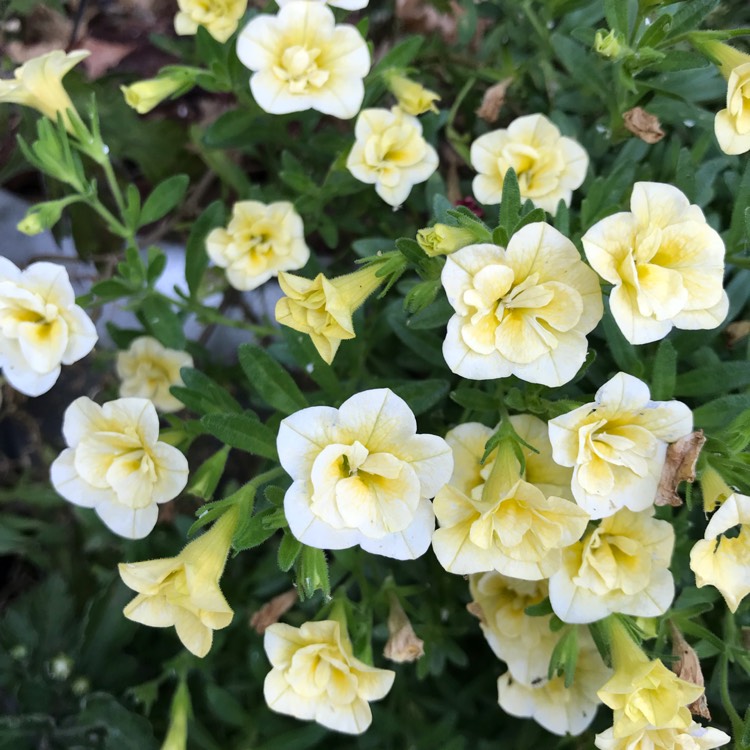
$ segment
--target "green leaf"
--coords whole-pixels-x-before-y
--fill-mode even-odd
[[[406,401],[416,416],[428,411],[438,404],[444,397],[450,388],[450,384],[447,380],[434,379],[416,380],[390,386],[393,392]]]
[[[499,226],[504,229],[508,238],[511,237],[513,229],[518,222],[521,206],[521,201],[520,190],[515,170],[511,168],[504,175],[499,217]]]
[[[239,347],[238,353],[240,363],[250,385],[264,400],[268,404],[286,415],[291,414],[308,406],[307,400],[287,371],[265,351],[259,347],[248,344],[244,344]]]
[[[289,532],[285,532],[280,543],[278,551],[277,559],[279,567],[284,573],[291,569],[302,549],[303,545]]]
[[[677,355],[675,350],[671,343],[665,338],[658,347],[653,366],[651,384],[651,399],[660,401],[672,399],[674,394],[676,375]]]
[[[279,527],[266,523],[277,510],[276,508],[267,508],[246,519],[241,521],[235,533],[232,541],[232,545],[237,552],[256,547],[262,544],[275,534]]]
[[[134,290],[131,284],[120,278],[113,278],[94,284],[91,288],[91,292],[101,299],[109,301],[130,295]]]
[[[496,413],[498,410],[498,403],[497,399],[479,388],[462,383],[457,389],[450,394],[450,398],[464,408],[473,411]]]
[[[719,4],[720,0],[692,0],[684,5],[679,11],[674,14],[672,23],[669,34],[670,38],[687,31],[691,31],[696,29],[707,15],[713,11]]]
[[[242,413],[243,409],[237,401],[233,398],[229,392],[204,373],[194,369],[185,367],[180,370],[184,386],[172,386],[169,391],[187,406],[198,414],[221,412],[229,412]]]
[[[167,263],[167,256],[162,250],[156,247],[149,247],[148,250],[146,277],[147,282],[151,287],[155,283],[165,270]]]
[[[702,396],[720,394],[730,390],[735,390],[750,385],[750,362],[744,361],[722,362],[718,364],[699,368],[677,376],[675,386],[675,395],[680,397],[691,396]]]
[[[215,437],[231,447],[270,459],[277,459],[275,434],[255,417],[242,414],[209,414],[201,417],[201,424]]]
[[[190,481],[186,489],[188,493],[202,498],[205,500],[211,500],[221,478],[223,474],[229,451],[229,446],[225,446],[207,459],[191,474]]]
[[[745,245],[742,240],[746,233],[750,234],[750,227],[748,223],[750,219],[750,160],[745,167],[740,185],[735,195],[729,232],[726,237],[726,243],[728,255],[738,253]]]
[[[532,617],[546,616],[553,613],[551,603],[548,597],[533,605],[531,605],[525,608],[524,613],[529,616]]]
[[[155,295],[149,295],[142,302],[139,309],[140,316],[151,334],[157,338],[165,347],[181,350],[185,347],[186,341],[181,322],[169,303],[165,298]]]
[[[694,409],[693,414],[695,425],[709,431],[716,430],[728,423],[738,412],[750,409],[750,394],[732,394],[715,399]]]
[[[556,675],[564,675],[564,684],[567,689],[572,685],[574,679],[579,652],[578,637],[578,629],[574,627],[563,634],[555,646],[551,655],[548,670],[548,678],[552,678]]]
[[[319,589],[325,597],[330,597],[331,593],[328,565],[325,552],[321,549],[311,547],[304,545],[301,550],[295,564],[296,580],[298,590],[303,598],[310,599]]]
[[[655,47],[662,41],[671,28],[673,18],[669,13],[664,13],[655,19],[651,25],[647,27],[639,41],[639,46],[648,47]]]
[[[608,346],[614,360],[620,370],[639,377],[643,374],[643,364],[637,353],[635,347],[629,343],[622,333],[608,310],[602,320],[602,324],[605,334]]]
[[[205,246],[205,241],[208,234],[212,229],[223,225],[225,218],[225,210],[222,201],[215,201],[208,206],[194,222],[186,244],[185,263],[185,277],[191,297],[196,296],[204,273],[209,261]]]
[[[629,12],[634,4],[628,0],[605,0],[604,5],[605,16],[610,29],[613,29],[627,38],[630,33],[631,20],[629,17]]]
[[[189,177],[183,173],[165,179],[155,187],[144,203],[141,211],[138,226],[141,227],[159,220],[180,203],[186,193],[189,183]]]

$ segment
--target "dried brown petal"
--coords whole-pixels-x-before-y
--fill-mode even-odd
[[[623,118],[626,129],[645,142],[651,144],[655,144],[665,137],[665,133],[661,128],[661,124],[658,118],[640,107],[636,107],[623,114]]]
[[[480,107],[476,111],[477,116],[489,123],[493,123],[497,121],[501,109],[505,100],[505,96],[508,88],[513,81],[513,77],[509,77],[495,84],[486,90]]]
[[[472,601],[466,605],[467,611],[475,617],[482,623],[486,623],[486,619],[483,611],[480,604],[477,602]]]
[[[291,608],[293,607],[298,598],[297,592],[294,588],[275,597],[264,605],[256,612],[252,614],[249,625],[261,636],[269,626],[278,622],[281,617]]]
[[[668,446],[665,463],[657,490],[655,505],[659,506],[664,505],[681,506],[683,501],[676,491],[680,483],[684,481],[692,483],[695,479],[695,473],[696,463],[701,450],[706,441],[703,431],[699,430],[681,438]]]
[[[699,660],[695,651],[688,643],[674,624],[670,624],[673,647],[673,655],[677,658],[673,665],[673,670],[679,678],[699,686],[703,687],[705,684]],[[697,700],[688,705],[689,710],[694,714],[710,721],[711,717],[708,707],[705,692]]]
[[[400,663],[417,661],[424,653],[424,642],[417,637],[410,622],[397,597],[390,595],[390,610],[388,620],[389,638],[385,646],[383,654],[389,660]]]

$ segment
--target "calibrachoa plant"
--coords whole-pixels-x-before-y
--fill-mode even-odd
[[[12,161],[0,169],[4,179],[32,166],[48,194],[28,208],[18,232],[72,237],[77,257],[18,257],[8,236],[0,263],[0,423],[7,446],[17,437],[19,413],[39,422],[43,450],[2,468],[0,554],[9,556],[17,588],[0,598],[0,745],[14,748],[446,748],[537,747],[648,750],[750,749],[750,266],[750,14],[744,3],[713,0],[519,0],[445,3],[288,0],[261,5],[233,0],[178,0],[170,32],[152,40],[172,60],[143,81],[70,72],[89,52],[50,50],[25,61],[0,81],[0,122],[18,132]],[[203,114],[189,129],[170,121],[171,101],[183,98]]]

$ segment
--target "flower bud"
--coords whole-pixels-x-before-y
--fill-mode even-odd
[[[438,94],[424,87],[417,82],[395,72],[390,72],[386,77],[386,83],[398,102],[398,106],[407,114],[415,116],[431,111],[436,113],[439,111],[435,103],[441,98]]]
[[[616,60],[624,56],[628,49],[621,37],[615,30],[610,30],[607,34],[604,30],[600,29],[595,33],[594,50],[603,57]]]
[[[139,81],[129,86],[121,86],[126,103],[140,114],[144,114],[150,111],[181,89],[192,86],[193,80],[183,71],[163,75],[154,79]]]
[[[479,241],[469,229],[438,223],[432,227],[421,229],[417,234],[417,241],[421,248],[428,256],[433,257],[440,255],[448,255],[466,246]]]

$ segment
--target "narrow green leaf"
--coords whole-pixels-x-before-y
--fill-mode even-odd
[[[520,190],[517,177],[515,171],[511,168],[504,175],[499,217],[499,226],[503,228],[510,239],[513,229],[518,222],[521,206],[521,201]]]
[[[156,337],[164,346],[174,349],[184,349],[186,341],[181,321],[167,300],[160,296],[150,295],[143,300],[139,309],[140,316],[152,335]]]
[[[271,430],[255,418],[242,414],[209,414],[201,417],[201,424],[215,437],[231,447],[270,459],[277,459],[275,435]]]
[[[673,398],[675,386],[676,375],[677,355],[675,350],[671,343],[667,339],[663,339],[659,346],[654,360],[651,383],[651,396],[653,400],[668,400]]]
[[[225,210],[222,201],[216,201],[208,205],[194,223],[186,244],[185,265],[185,276],[189,291],[191,296],[196,296],[200,283],[209,261],[205,246],[206,237],[211,230],[222,225],[225,218]]]
[[[279,568],[284,572],[290,571],[302,549],[302,543],[297,540],[291,533],[285,532],[280,543],[277,557]]]
[[[265,351],[259,347],[247,344],[243,344],[239,349],[238,353],[240,363],[250,385],[263,398],[266,403],[285,414],[290,414],[308,406],[307,400],[287,371]]]
[[[266,521],[272,514],[276,512],[276,508],[267,508],[259,512],[249,518],[243,519],[238,526],[232,541],[232,545],[237,552],[256,547],[262,544],[274,535],[278,529],[266,523]]]
[[[180,203],[186,192],[189,184],[189,176],[180,174],[165,179],[156,186],[146,200],[140,213],[139,226],[144,226],[160,219]]]
[[[686,373],[677,376],[675,386],[675,395],[680,397],[691,396],[702,396],[720,394],[730,390],[735,390],[750,385],[750,361],[737,361],[735,362],[722,362],[717,365],[698,368]]]

